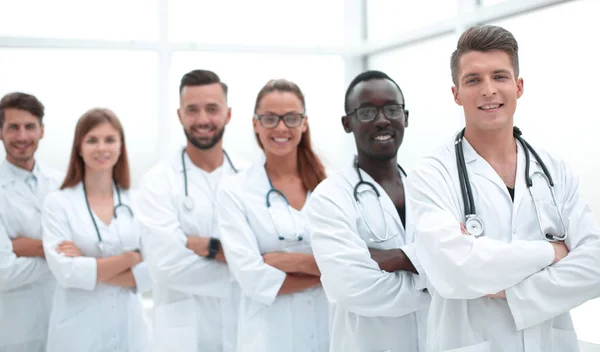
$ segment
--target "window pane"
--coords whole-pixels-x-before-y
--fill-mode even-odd
[[[565,160],[579,174],[581,184],[580,191],[595,212],[597,220],[600,221],[600,189],[597,185],[600,174],[598,159],[600,143],[597,133],[600,127],[597,111],[593,107],[598,98],[597,83],[600,79],[600,73],[596,68],[600,59],[600,54],[596,45],[600,28],[597,16],[600,11],[600,2],[593,0],[580,0],[565,3],[499,22],[493,23],[504,27],[514,34],[519,44],[520,56],[520,74],[524,79],[524,94],[520,100],[515,122],[522,130],[525,138],[534,146],[547,149]],[[600,300],[596,299],[573,310],[573,319],[579,339],[600,344],[600,337],[597,333],[597,328],[600,324]]]
[[[60,171],[66,171],[70,155],[76,122],[86,110],[96,107],[106,107],[114,111],[120,119],[125,130],[133,183],[135,185],[143,173],[157,161],[157,63],[156,54],[149,52],[139,52],[54,50],[1,49],[0,54],[3,63],[0,67],[0,95],[15,91],[23,91],[37,96],[46,107],[45,126],[45,134],[36,155],[41,162]],[[0,148],[2,154],[4,158],[4,148]]]
[[[232,110],[232,118],[227,128],[224,139],[224,147],[232,154],[252,162],[262,154],[256,143],[252,127],[255,99],[259,91],[269,79],[284,78],[292,81],[299,85],[305,96],[313,146],[327,167],[338,168],[345,166],[352,158],[352,151],[346,148],[347,135],[343,131],[340,121],[343,111],[344,81],[344,64],[341,58],[334,56],[298,56],[247,54],[202,53],[179,52],[174,55],[170,77],[170,109],[173,113],[170,126],[171,140],[170,150],[174,150],[185,144],[185,135],[175,113],[178,106],[178,86],[182,75],[194,69],[208,69],[217,73],[229,87],[228,103]]]
[[[191,41],[205,43],[228,44],[295,45],[315,45],[340,44],[343,40],[344,0],[315,0],[293,1],[265,0],[242,1],[232,0],[210,1],[172,0],[169,4],[169,35],[171,40],[180,41]]]
[[[69,0],[20,0],[18,1],[3,1],[0,5],[0,11],[3,15],[0,24],[0,36],[22,36],[89,39],[120,40],[154,40],[158,38],[158,9],[157,0],[115,0],[93,1]]]
[[[449,139],[460,126],[464,125],[462,111],[454,102],[451,91],[450,56],[456,45],[456,37],[451,34],[407,47],[380,54],[374,55],[369,58],[369,67],[386,73],[397,82],[403,91],[409,112],[409,123],[399,155],[399,161],[408,168],[417,163],[419,159]]]
[[[418,1],[410,0],[397,0],[393,1],[385,0],[369,0],[367,3],[367,27],[369,40],[375,40],[388,39],[418,28],[443,20],[456,16],[457,11],[456,1],[440,0],[422,0]]]

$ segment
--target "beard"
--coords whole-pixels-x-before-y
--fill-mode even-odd
[[[222,139],[225,129],[224,125],[222,128],[216,131],[215,135],[209,138],[203,137],[198,137],[200,138],[193,137],[192,133],[184,128],[184,132],[187,139],[193,146],[201,150],[207,150],[212,148]],[[190,127],[193,128],[194,126]]]

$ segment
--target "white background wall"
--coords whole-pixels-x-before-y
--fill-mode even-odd
[[[38,160],[58,169],[66,169],[76,121],[89,108],[101,106],[112,108],[123,121],[130,154],[134,187],[145,171],[185,142],[176,114],[179,78],[187,71],[198,68],[214,69],[230,87],[229,103],[233,110],[233,119],[227,129],[224,146],[232,154],[251,160],[261,155],[252,136],[251,120],[256,93],[269,78],[285,78],[295,81],[305,92],[309,119],[316,148],[330,169],[340,168],[351,160],[354,150],[352,138],[344,133],[340,125],[345,87],[360,67],[378,69],[390,74],[403,88],[410,113],[410,124],[400,155],[401,162],[408,169],[437,145],[454,134],[463,124],[461,109],[452,101],[449,58],[459,36],[452,31],[391,50],[385,49],[364,57],[360,54],[374,42],[384,47],[404,34],[427,37],[427,28],[444,23],[454,25],[455,15],[465,13],[463,6],[471,0],[364,0],[315,0],[293,1],[261,0],[246,1],[224,0],[106,0],[101,2],[76,0],[0,0],[0,96],[17,89],[37,95],[47,107],[46,134],[38,154]],[[595,108],[600,78],[598,44],[600,0],[575,0],[495,22],[513,32],[520,44],[521,73],[525,83],[525,93],[519,102],[516,122],[533,146],[547,149],[563,157],[581,176],[581,190],[600,220],[600,187],[596,186],[600,173],[600,140],[597,136],[600,115]],[[573,310],[573,316],[580,339],[600,343],[595,333],[600,325],[600,301],[595,300]],[[368,42],[357,46],[345,47],[357,41],[347,34],[354,28],[365,24],[345,16],[345,6],[364,7],[367,26],[356,31],[366,33]],[[485,6],[549,2],[541,0],[481,0],[481,6]]]

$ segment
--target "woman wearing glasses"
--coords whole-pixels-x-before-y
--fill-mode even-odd
[[[130,208],[131,198],[128,191],[130,180],[127,153],[122,126],[114,113],[105,109],[93,109],[84,114],[77,123],[68,171],[60,190],[49,194],[46,199],[42,216],[43,242],[48,265],[58,284],[51,313],[47,352],[148,351],[148,331],[140,298],[137,294],[151,288],[147,270],[139,251],[139,231]]]
[[[329,345],[328,322],[328,304],[320,282],[320,274],[311,251],[309,226],[304,211],[304,206],[311,192],[325,177],[324,168],[319,159],[312,150],[303,94],[297,85],[285,80],[270,80],[259,93],[255,104],[254,129],[258,142],[266,157],[266,162],[257,164],[228,180],[221,186],[218,196],[218,221],[222,245],[229,265],[243,292],[240,315],[237,345],[237,352],[252,351],[276,352],[287,351],[328,351]]]

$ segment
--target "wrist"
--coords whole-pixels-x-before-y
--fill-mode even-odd
[[[208,240],[207,249],[207,253],[206,257],[209,259],[215,259],[221,248],[221,244],[219,239],[217,238],[212,238],[212,237]]]

